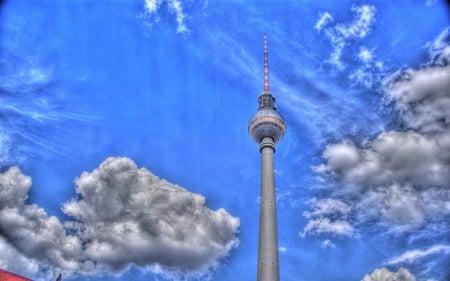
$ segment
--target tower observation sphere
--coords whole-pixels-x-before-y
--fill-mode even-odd
[[[282,138],[286,131],[286,124],[281,114],[276,110],[275,99],[272,95],[269,88],[268,54],[267,47],[267,35],[264,33],[264,88],[258,99],[259,109],[252,117],[248,126],[248,131],[250,135],[259,145],[261,156],[261,176],[260,199],[259,228],[258,251],[258,258],[257,281],[279,281],[279,268],[278,249],[277,226],[276,201],[274,173],[274,158],[275,146]]]
[[[276,145],[281,139],[284,135],[286,131],[286,127],[285,122],[281,114],[277,112],[274,106],[262,106],[260,105],[259,109],[253,116],[249,123],[249,127],[248,129],[249,133],[255,142],[260,143],[264,137],[270,137]],[[269,93],[263,93],[259,98],[260,101],[263,98],[272,98],[274,103],[275,98]]]

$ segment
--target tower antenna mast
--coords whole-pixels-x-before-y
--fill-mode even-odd
[[[268,34],[264,33],[264,86],[263,91],[266,92],[270,92],[269,83],[269,73],[268,60],[268,56],[267,39],[267,35]]]

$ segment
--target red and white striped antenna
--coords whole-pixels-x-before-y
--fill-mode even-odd
[[[269,86],[269,77],[268,60],[268,56],[267,39],[267,35],[268,34],[264,33],[264,86],[263,90],[264,92],[268,92],[270,91]]]

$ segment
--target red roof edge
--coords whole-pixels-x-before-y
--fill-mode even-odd
[[[7,271],[0,269],[0,281],[33,281],[33,280]]]

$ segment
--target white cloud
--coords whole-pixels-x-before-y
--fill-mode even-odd
[[[374,76],[374,73],[364,68],[360,68],[355,71],[349,75],[349,79],[352,83],[353,84],[366,86],[364,87],[369,88],[371,87],[378,81],[376,76]]]
[[[357,220],[363,222],[369,221],[374,222],[378,222],[387,227],[392,231],[397,232],[416,230],[429,224],[445,222],[445,218],[450,215],[450,190],[441,188],[428,188],[416,189],[409,186],[404,186],[396,184],[395,185],[373,188],[356,196],[354,208]],[[435,229],[431,228],[435,232],[442,232],[442,228]],[[444,224],[440,226],[448,230],[448,226]]]
[[[12,246],[0,235],[0,252],[2,256],[0,260],[0,269],[8,269],[9,271],[17,273],[23,276],[27,276],[31,277],[36,275],[39,269],[39,265],[33,260],[28,258],[22,254],[18,251]]]
[[[316,168],[319,173],[330,175],[340,180],[344,186],[344,190],[352,192],[356,211],[361,214],[357,217],[363,220],[380,220],[395,230],[406,230],[423,226],[426,222],[439,221],[450,214],[450,191],[447,184],[450,180],[449,165],[443,158],[442,145],[433,139],[412,131],[406,132],[397,132],[391,131],[380,135],[369,143],[369,147],[362,149],[357,148],[354,144],[348,141],[328,146],[323,155],[327,162]]]
[[[314,27],[319,33],[322,32],[329,40],[333,48],[331,53],[327,62],[336,68],[336,70],[342,71],[346,68],[348,64],[351,64],[355,70],[348,74],[348,78],[353,85],[360,85],[369,88],[380,82],[385,75],[384,70],[383,63],[377,60],[374,52],[375,48],[368,48],[362,45],[364,43],[363,39],[369,35],[375,23],[376,10],[375,6],[369,5],[360,5],[362,6],[352,5],[351,10],[354,14],[354,20],[348,23],[337,23],[333,25],[328,24],[335,19],[328,12],[320,13],[320,16]],[[352,48],[352,53],[347,55],[346,50]],[[359,52],[353,50],[359,46]],[[345,62],[342,58],[343,55],[347,58]]]
[[[300,236],[304,236],[307,234],[327,234],[349,236],[353,235],[353,227],[348,221],[347,217],[351,210],[350,206],[340,200],[327,198],[323,200],[313,200],[313,210],[309,212],[304,212],[303,216],[310,219]]]
[[[277,190],[276,198],[277,204],[278,206],[283,208],[284,207],[297,208],[300,204],[300,200],[295,196],[293,196],[292,191],[289,191]],[[258,205],[259,203],[259,197],[258,199]]]
[[[364,63],[368,63],[372,61],[373,59],[373,50],[370,50],[364,47],[362,47],[361,46],[360,51],[358,54],[359,59]]]
[[[400,268],[397,272],[392,272],[385,268],[380,268],[382,269],[378,269],[374,270],[372,274],[364,276],[365,277],[361,280],[364,281],[416,281],[416,279],[408,270],[404,268]]]
[[[316,23],[314,27],[316,30],[321,31],[323,27],[329,23],[329,22],[333,21],[333,17],[327,12],[322,12],[324,13],[320,13],[320,17],[318,21]]]
[[[402,263],[406,263],[410,264],[414,262],[419,259],[423,258],[430,255],[434,255],[439,253],[446,254],[450,254],[450,245],[438,244],[440,245],[435,245],[427,249],[423,250],[412,250],[408,251],[401,255],[397,257],[395,257],[389,260],[386,264],[390,265],[395,264]]]
[[[348,140],[344,140],[343,142],[336,144],[332,144],[328,145],[323,153],[322,157],[326,160],[326,164],[319,165],[315,170],[321,173],[331,171],[336,171],[338,174],[342,171],[346,171],[355,167],[361,162],[360,154],[356,146],[352,142]]]
[[[450,65],[442,66],[436,65],[434,66],[429,66],[419,70],[415,70],[409,69],[394,76],[394,79],[387,83],[386,90],[386,94],[389,99],[393,101],[402,114],[409,127],[422,133],[428,135],[432,134],[447,133],[450,120]]]
[[[0,163],[7,163],[12,158],[11,151],[13,144],[9,135],[1,128],[0,129]]]
[[[439,65],[444,66],[449,64],[450,62],[450,43],[449,45],[450,37],[450,27],[448,27],[443,31],[442,31],[436,39],[432,42],[428,44],[429,52],[432,61],[435,65]]]
[[[356,19],[352,23],[347,25],[343,24],[336,25],[336,30],[341,37],[345,39],[350,38],[363,38],[369,34],[371,27],[375,20],[375,16],[376,10],[374,6],[368,5],[357,6],[353,5],[351,9],[356,15]]]
[[[213,265],[218,258],[226,255],[231,248],[237,244],[235,233],[240,221],[230,216],[223,208],[213,212],[205,207],[205,197],[191,193],[180,187],[158,178],[145,169],[138,169],[131,160],[124,158],[109,158],[91,173],[84,172],[76,182],[77,192],[83,199],[69,202],[63,206],[63,211],[81,221],[82,239],[93,242],[86,248],[88,255],[92,255],[94,259],[117,268],[122,268],[131,262],[140,265],[158,263],[163,266],[181,268],[188,270],[199,270]],[[124,255],[129,252],[134,252],[136,256]]]
[[[145,9],[150,13],[156,13],[159,6],[162,2],[162,0],[145,0]]]
[[[314,207],[312,212],[304,212],[304,216],[308,218],[327,216],[333,216],[346,217],[349,212],[351,211],[351,207],[345,203],[339,200],[335,199],[327,198],[327,199],[316,201],[314,203]]]
[[[175,15],[175,17],[177,24],[177,33],[184,33],[189,31],[189,30],[185,22],[186,18],[186,15],[183,8],[182,2],[179,0],[145,0],[144,5],[145,13],[139,16],[144,19],[147,24],[151,26],[153,22],[159,20],[158,11],[161,6],[167,6],[170,12]]]
[[[176,15],[177,27],[177,32],[180,33],[186,32],[189,31],[185,23],[185,17],[186,17],[183,11],[180,1],[176,0],[170,0],[169,3],[169,5],[171,9],[175,14]]]
[[[382,62],[376,59],[374,52],[375,48],[369,49],[363,46],[360,49],[356,59],[358,67],[348,77],[352,84],[365,86],[366,88],[370,88],[382,80],[385,75],[384,72],[384,66]]]
[[[19,252],[24,256],[32,260],[38,260],[44,264],[50,264],[55,267],[63,268],[71,270],[77,268],[78,261],[73,261],[80,256],[81,247],[81,242],[77,237],[70,235],[66,235],[66,231],[63,226],[56,217],[47,215],[45,211],[34,204],[30,205],[25,204],[28,191],[31,185],[31,178],[22,174],[18,167],[13,167],[5,172],[0,174],[0,232],[4,241],[6,241]],[[7,264],[14,265],[11,261],[6,261]]]
[[[31,83],[38,84],[46,84],[50,82],[51,78],[53,75],[50,73],[44,71],[44,70],[37,68],[31,68],[27,76],[29,76],[30,80],[29,82]]]
[[[341,56],[345,47],[349,44],[349,41],[366,37],[370,32],[375,21],[376,7],[369,5],[356,6],[354,5],[350,10],[355,13],[355,17],[354,21],[348,24],[338,24],[332,27],[324,28],[325,25],[330,22],[333,18],[329,13],[322,13],[315,27],[319,32],[323,28],[325,34],[328,38],[333,46],[333,52],[330,56],[329,62],[341,70],[345,68],[344,64],[341,61]]]
[[[22,174],[19,168],[15,167],[12,167],[0,175],[0,205],[2,208],[15,207],[17,204],[22,206],[27,198],[27,194],[29,189],[31,185],[31,178]]]
[[[345,44],[344,42],[337,42],[334,46],[334,50],[330,55],[330,59],[327,61],[337,67],[340,70],[346,69],[344,63],[341,62],[341,58]]]
[[[14,167],[0,175],[0,231],[4,240],[24,256],[35,261],[42,268],[61,268],[67,275],[78,273],[90,275],[100,273],[107,268],[120,271],[132,264],[157,270],[166,276],[193,275],[206,274],[210,268],[217,266],[218,260],[226,255],[238,242],[236,233],[240,220],[231,216],[223,209],[214,211],[205,207],[205,197],[190,192],[157,177],[144,168],[139,168],[128,158],[109,158],[91,172],[84,172],[76,181],[78,198],[64,204],[62,210],[74,219],[61,223],[56,217],[48,216],[42,208],[24,203],[32,180],[21,173],[19,169]]]
[[[390,185],[395,183],[415,185],[421,187],[446,185],[450,180],[450,174],[448,171],[448,164],[441,156],[441,145],[435,140],[413,131],[402,132],[390,131],[379,135],[373,140],[367,142],[366,148],[359,148],[349,140],[336,144],[328,145],[323,154],[326,163],[317,167],[317,172],[330,172],[337,176],[342,180],[348,183],[358,183],[365,187],[372,186]]]
[[[323,249],[327,249],[334,248],[337,246],[329,240],[327,240],[329,239],[325,240],[321,243],[321,248]]]
[[[310,220],[306,226],[305,225],[304,231],[299,235],[304,236],[309,233],[312,234],[327,234],[347,236],[351,236],[353,233],[353,228],[350,223],[344,220],[332,220],[326,217],[319,218]]]

